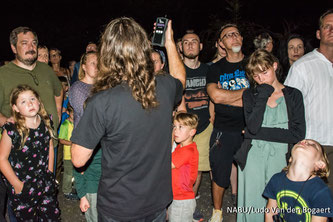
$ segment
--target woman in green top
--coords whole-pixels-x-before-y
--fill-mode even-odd
[[[254,80],[255,86],[244,91],[243,98],[244,113],[246,124],[244,136],[245,139],[240,149],[236,154],[235,158],[239,165],[238,204],[245,212],[237,214],[237,221],[264,221],[264,217],[266,201],[262,196],[265,186],[274,174],[281,171],[286,165],[286,155],[288,152],[288,147],[304,138],[305,134],[305,123],[303,99],[300,91],[294,88],[285,86],[278,81],[277,75],[279,72],[279,62],[273,55],[265,50],[257,50],[250,56],[249,61],[246,67],[246,72],[250,80]]]

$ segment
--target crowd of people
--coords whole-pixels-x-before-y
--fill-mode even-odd
[[[210,222],[219,222],[223,220],[223,199],[227,188],[231,185],[233,205],[237,211],[237,222],[278,221],[325,221],[333,216],[333,179],[330,173],[333,160],[333,102],[333,8],[321,14],[316,34],[320,48],[312,49],[301,35],[293,33],[283,42],[279,43],[279,50],[273,50],[277,45],[269,33],[261,33],[253,39],[254,50],[248,57],[242,52],[243,36],[237,24],[223,24],[218,32],[215,44],[216,54],[209,63],[200,62],[199,55],[204,46],[199,37],[193,30],[188,30],[178,41],[174,40],[171,19],[166,29],[164,48],[152,45],[145,30],[132,18],[123,17],[114,19],[106,26],[99,43],[89,42],[79,61],[70,61],[67,67],[61,67],[61,50],[39,44],[37,34],[28,27],[16,27],[10,34],[10,45],[16,59],[0,67],[0,125],[2,129],[0,145],[0,221],[6,221],[6,214],[11,221],[61,221],[61,215],[56,194],[62,192],[67,200],[80,201],[79,206],[88,222],[104,221],[111,222],[126,221],[183,222],[204,220],[201,210],[196,204],[203,172],[210,172],[213,208]]]

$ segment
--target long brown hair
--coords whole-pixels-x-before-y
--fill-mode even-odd
[[[51,126],[51,122],[39,95],[34,89],[27,85],[22,84],[13,89],[10,98],[10,104],[11,106],[16,105],[17,100],[20,94],[27,91],[31,91],[40,103],[40,107],[38,113],[37,113],[41,118],[41,122],[42,120],[48,129],[51,137],[55,139],[55,135],[54,131]],[[25,118],[18,112],[16,112],[12,107],[12,115],[14,119],[15,123],[15,126],[21,137],[21,143],[20,148],[21,150],[26,141],[30,131],[28,127],[26,126],[25,122]]]
[[[127,83],[131,90],[133,98],[142,105],[143,109],[149,109],[157,107],[158,103],[156,97],[156,87],[153,63],[150,56],[151,46],[146,33],[140,25],[131,18],[123,17],[112,20],[109,24],[108,24],[101,38],[99,62],[99,74],[91,92],[94,93],[114,87],[122,83]]]

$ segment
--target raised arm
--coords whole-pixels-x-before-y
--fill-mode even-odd
[[[216,104],[220,104],[236,106],[243,107],[242,98],[243,91],[246,89],[234,90],[228,90],[220,88],[219,87],[217,83],[210,83],[208,84],[207,85],[207,92],[213,103],[214,102]]]
[[[175,78],[180,80],[182,84],[184,89],[185,89],[186,79],[186,73],[184,65],[177,51],[175,42],[174,42],[172,26],[172,22],[170,19],[168,25],[165,35],[165,46],[167,53],[168,60],[169,66],[169,71],[171,75]]]

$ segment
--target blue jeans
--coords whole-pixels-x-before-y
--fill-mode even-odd
[[[166,220],[166,209],[159,211],[151,215],[147,216],[144,218],[138,220],[132,221],[130,222],[165,222]],[[100,214],[98,214],[98,221],[101,222],[123,222],[121,221],[115,220],[111,218],[109,218]]]

